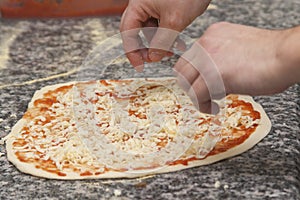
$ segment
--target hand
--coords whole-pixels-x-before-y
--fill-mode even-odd
[[[184,79],[188,83],[189,87],[185,83],[184,88],[190,95],[192,90],[195,94],[201,111],[207,112],[211,112],[211,98],[204,80],[208,78],[208,82],[211,82],[220,75],[222,77],[226,91],[226,93],[234,93],[254,95],[261,95],[277,93],[282,91],[293,83],[290,78],[293,73],[291,69],[289,73],[289,63],[282,54],[282,47],[286,37],[286,31],[260,29],[252,27],[222,22],[211,25],[195,45],[201,45],[207,52],[217,67],[218,74],[207,77],[202,77],[197,68],[201,70],[204,66],[213,65],[207,59],[203,59],[203,55],[200,55],[195,52],[197,48],[192,48],[184,54],[182,58],[176,63],[175,68],[179,76],[179,82]],[[188,57],[194,64],[199,65],[195,68],[183,58]]]
[[[121,21],[120,30],[122,33],[123,45],[127,56],[132,65],[140,72],[143,68],[143,62],[153,62],[160,61],[164,56],[168,56],[169,54],[168,50],[171,48],[179,33],[187,26],[198,16],[202,14],[206,9],[210,1],[211,0],[130,0],[127,8],[123,14]],[[148,32],[145,36],[150,42],[150,48],[149,50],[144,47],[138,34],[142,27],[158,27],[164,29],[159,29],[155,32]]]

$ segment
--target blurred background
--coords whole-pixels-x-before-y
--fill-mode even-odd
[[[0,0],[0,9],[2,17],[15,18],[38,18],[61,17],[74,17],[91,16],[108,15],[121,14],[127,6],[128,0],[72,0]]]

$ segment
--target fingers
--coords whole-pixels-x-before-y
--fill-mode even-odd
[[[174,43],[173,39],[169,42],[170,41],[163,39],[164,35],[174,36],[172,38],[175,38],[176,48],[180,50],[184,51],[186,47],[185,43],[179,38],[177,38],[178,33],[176,31],[165,29],[159,28],[155,28],[158,24],[156,19],[150,18],[145,22],[140,25],[148,28],[141,29],[146,39],[150,44],[150,48],[148,52],[145,46],[143,43],[141,38],[139,34],[140,29],[133,29],[121,32],[123,42],[123,46],[126,54],[130,62],[138,71],[142,71],[143,69],[144,62],[156,62],[160,61],[164,57],[168,57],[174,55],[170,50]]]
[[[145,48],[141,48],[141,49],[126,53],[126,55],[128,58],[131,64],[133,65],[137,72],[142,72],[144,68],[144,62],[147,61],[149,62],[148,54],[148,50]]]
[[[202,112],[214,113],[218,113],[218,107],[214,104],[210,103],[212,99],[220,99],[225,97],[226,93],[224,84],[220,73],[217,67],[211,59],[205,50],[196,42],[179,60],[174,67],[174,68],[177,73],[177,77],[179,85],[185,90],[190,97],[195,106]]]
[[[142,71],[144,66],[145,58],[148,58],[145,53],[145,48],[139,35],[140,28],[142,27],[142,22],[147,20],[148,16],[144,13],[140,12],[133,12],[132,9],[134,8],[127,8],[124,12],[121,21],[120,30],[123,43],[123,47],[126,55],[131,64],[138,70],[136,71]]]
[[[182,89],[185,90],[196,108],[202,112],[209,113],[211,113],[211,105],[209,93],[205,83],[202,78],[199,74],[194,78],[194,80],[187,78],[189,76],[185,73],[179,73],[181,72],[177,73],[177,80]]]
[[[158,19],[157,19],[150,17],[146,22],[142,23],[142,26],[147,28],[142,29],[142,31],[145,37],[148,42],[149,43],[150,43],[156,32],[157,28],[159,24],[158,23]]]
[[[176,31],[170,29],[164,28],[158,28],[150,43],[149,56],[150,60],[154,62],[155,62],[159,61],[167,55],[173,45],[173,44],[177,38],[177,37],[179,33]]]
[[[134,33],[131,33],[134,31],[130,30],[132,31],[127,31],[122,33],[123,46],[126,55],[131,64],[139,71],[143,71],[144,59],[148,57],[147,54],[148,53],[142,50],[146,48],[142,45],[140,37]]]
[[[207,86],[204,80],[200,75],[193,83],[191,87],[188,92],[188,94],[190,97],[195,107],[203,113],[216,114],[219,112],[219,106],[211,100],[211,96]]]
[[[192,64],[182,57],[181,56],[175,65],[174,64],[174,69],[178,77],[179,74],[178,80],[181,84],[182,87],[187,91],[193,83],[197,78],[199,76],[199,72],[192,66]],[[184,85],[183,83],[183,79],[186,83]]]
[[[167,56],[168,57],[173,55],[171,47],[173,47],[183,52],[186,48],[186,46],[185,42],[178,37],[176,37],[175,42],[172,43],[170,47],[160,43],[159,45],[155,44],[154,44],[153,46],[153,39],[158,36],[155,35],[162,31],[160,30],[158,20],[154,18],[150,17],[147,21],[143,23],[144,29],[143,27],[142,31],[147,41],[150,45],[149,53],[148,57],[150,62],[155,62],[160,61],[163,57]],[[158,57],[156,55],[162,55]],[[151,54],[153,52],[154,56]],[[156,46],[154,49],[154,45]],[[173,32],[172,30],[169,31]],[[168,30],[165,31],[168,32]]]
[[[215,103],[211,101],[211,97],[208,89],[205,82],[201,76],[200,74],[191,84],[189,80],[185,79],[182,74],[178,74],[177,79],[178,83],[187,93],[195,107],[203,113],[216,114],[219,112],[219,106]]]
[[[158,20],[154,18],[150,17],[147,21],[143,23],[143,26],[142,31],[148,43],[152,43],[151,42],[154,36],[159,28],[158,27]],[[160,60],[151,60],[149,57],[149,53],[147,49],[147,59],[144,61],[149,62],[155,62]],[[167,56],[169,57],[173,55],[173,53],[169,51],[167,51],[165,56]]]
[[[159,20],[152,17],[149,18],[153,13],[158,19],[160,16],[155,10],[151,9],[144,9],[147,8],[151,8],[152,5],[146,3],[135,2],[137,3],[129,3],[127,8],[123,14],[121,21],[120,29],[123,42],[123,46],[126,54],[130,62],[135,68],[140,68],[138,69],[142,71],[144,62],[155,62],[160,61],[163,57],[168,56],[172,56],[171,49],[173,46],[179,50],[184,51],[186,47],[185,43],[181,39],[177,38],[179,32],[171,29],[178,29],[177,26],[173,27],[168,23],[169,19],[168,17],[162,17],[161,22],[163,23],[159,24]],[[142,30],[144,35],[149,44],[149,50],[146,55],[144,51],[145,47],[139,34],[141,28]],[[142,29],[144,26],[147,29]],[[154,27],[148,29],[147,27]],[[156,29],[158,26],[161,28]]]

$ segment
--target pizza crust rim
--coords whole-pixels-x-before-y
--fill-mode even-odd
[[[136,178],[144,176],[178,171],[190,168],[197,167],[210,164],[233,157],[243,153],[247,151],[253,147],[265,137],[270,131],[272,126],[271,122],[266,113],[261,105],[255,102],[251,96],[243,95],[238,95],[238,99],[251,103],[254,109],[260,113],[261,117],[259,124],[256,129],[243,143],[221,153],[209,156],[204,159],[200,160],[190,161],[187,166],[181,164],[162,167],[158,169],[151,170],[147,170],[146,172],[141,171],[135,172],[118,172],[114,171],[104,172],[103,174],[87,176],[81,176],[76,173],[66,173],[66,176],[60,176],[56,174],[45,171],[41,169],[36,168],[34,164],[30,164],[22,162],[17,158],[12,150],[12,144],[16,135],[20,132],[27,121],[22,117],[13,127],[11,131],[7,136],[6,145],[7,156],[8,160],[16,166],[21,172],[39,177],[54,179],[69,180],[92,179],[129,178]],[[33,102],[37,99],[41,98],[47,92],[58,88],[64,86],[72,85],[77,82],[67,82],[69,83],[56,84],[54,85],[46,86],[35,92],[29,104],[27,109],[33,107]],[[164,78],[147,78],[147,80],[166,80],[174,78],[172,77],[168,77]],[[135,78],[131,80],[137,80],[141,78]]]

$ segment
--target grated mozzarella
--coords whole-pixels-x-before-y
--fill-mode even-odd
[[[14,146],[14,152],[25,152],[26,157],[39,158],[43,160],[52,160],[58,170],[65,170],[70,164],[80,172],[97,168],[99,172],[103,172],[105,167],[130,170],[140,168],[146,168],[150,166],[160,166],[180,158],[194,156],[201,158],[211,151],[217,142],[224,138],[230,138],[229,134],[231,129],[237,129],[242,125],[248,128],[260,122],[246,115],[236,108],[227,107],[232,101],[226,99],[226,105],[221,115],[214,118],[210,115],[204,114],[199,112],[185,93],[180,89],[175,80],[159,81],[160,82],[139,80],[121,82],[107,81],[105,87],[100,81],[92,84],[80,83],[75,84],[73,88],[66,92],[58,92],[55,97],[57,101],[42,115],[35,116],[27,125],[29,135],[23,130],[18,137],[27,143],[23,146]]]

